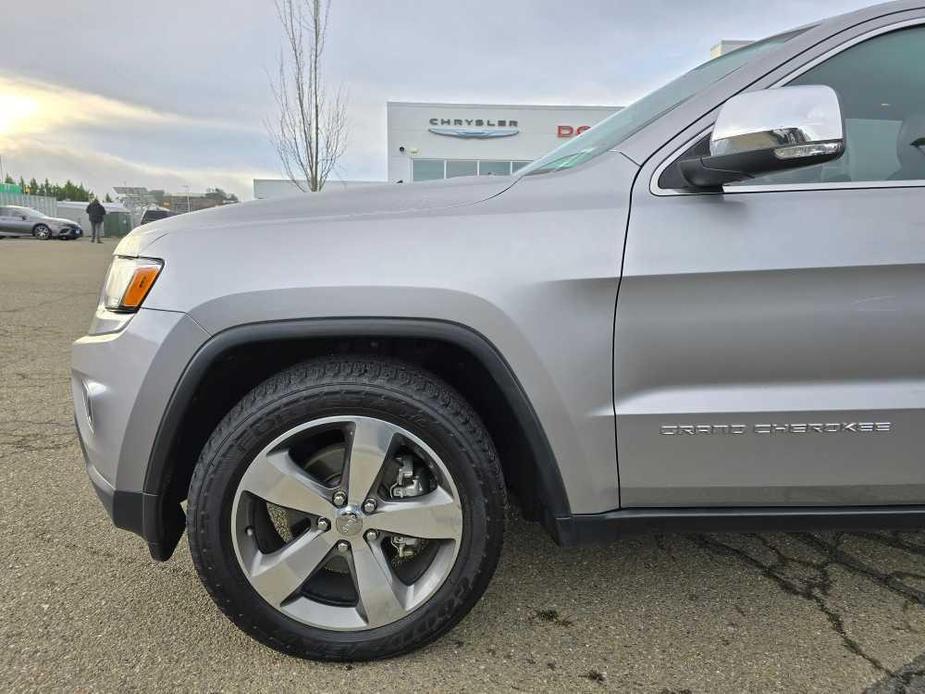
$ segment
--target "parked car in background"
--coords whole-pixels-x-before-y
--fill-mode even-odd
[[[66,240],[72,240],[83,236],[83,229],[75,222],[68,219],[52,217],[32,208],[21,206],[5,205],[0,207],[0,237],[29,236],[45,240],[54,238]]]
[[[140,221],[140,225],[143,225],[153,221],[164,219],[171,216],[171,212],[169,210],[158,208],[153,208],[149,209],[146,209],[143,214]]]
[[[611,539],[632,532],[925,526],[925,320],[925,0],[905,0],[848,14],[761,40],[703,64],[511,175],[462,178],[223,206],[137,228],[118,245],[89,334],[72,347],[72,393],[88,474],[115,524],[144,536],[153,558],[167,560],[186,529],[194,564],[215,603],[246,633],[283,653],[329,660],[358,660],[403,654],[444,634],[470,610],[487,586],[501,552],[507,493],[562,546]],[[517,554],[540,572],[551,546],[519,533]]]

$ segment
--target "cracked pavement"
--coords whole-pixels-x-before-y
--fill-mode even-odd
[[[216,691],[285,689],[381,691],[633,691],[648,692],[869,691],[881,694],[925,690],[925,532],[786,533],[635,536],[603,546],[566,551],[556,548],[538,527],[512,517],[501,566],[484,598],[460,625],[440,641],[411,656],[373,664],[319,664],[283,657],[248,639],[220,615],[198,583],[184,539],[170,563],[154,563],[140,539],[112,527],[86,479],[71,420],[68,380],[69,344],[87,328],[113,244],[0,240],[0,637],[0,678],[5,690],[171,690]]]

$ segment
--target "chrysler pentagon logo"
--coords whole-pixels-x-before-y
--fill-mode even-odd
[[[469,139],[487,139],[509,137],[519,133],[518,121],[514,120],[466,119],[430,118],[428,131],[437,135]]]

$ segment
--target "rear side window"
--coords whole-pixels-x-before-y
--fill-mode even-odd
[[[868,182],[925,180],[925,27],[917,26],[874,37],[848,48],[791,81],[788,85],[828,85],[838,93],[845,122],[846,152],[839,160],[817,166],[765,176],[729,186],[731,188],[743,185],[791,183]]]

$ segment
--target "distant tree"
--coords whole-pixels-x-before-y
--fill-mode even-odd
[[[89,201],[91,193],[83,184],[75,185],[68,181],[67,180],[63,192],[63,196],[58,199],[62,199],[80,201]]]
[[[114,201],[112,199],[111,197],[108,192],[107,192],[105,196],[104,202],[110,203]]]
[[[14,184],[15,186],[15,181],[12,177],[11,175],[7,174],[4,179],[4,183],[9,184]]]
[[[18,184],[23,193],[28,194],[53,197],[58,200],[89,201],[93,192],[82,184],[76,184],[68,179],[63,185],[52,183],[46,178],[42,184],[38,183],[34,177],[27,183],[21,175]],[[11,175],[7,175],[4,183],[17,184]]]
[[[330,91],[322,78],[322,59],[327,32],[330,0],[275,0],[277,14],[283,29],[285,43],[279,59],[277,75],[272,84],[278,112],[276,119],[268,125],[270,137],[287,176],[300,190],[316,192],[321,190],[345,150],[347,130],[346,105],[343,90]]]

